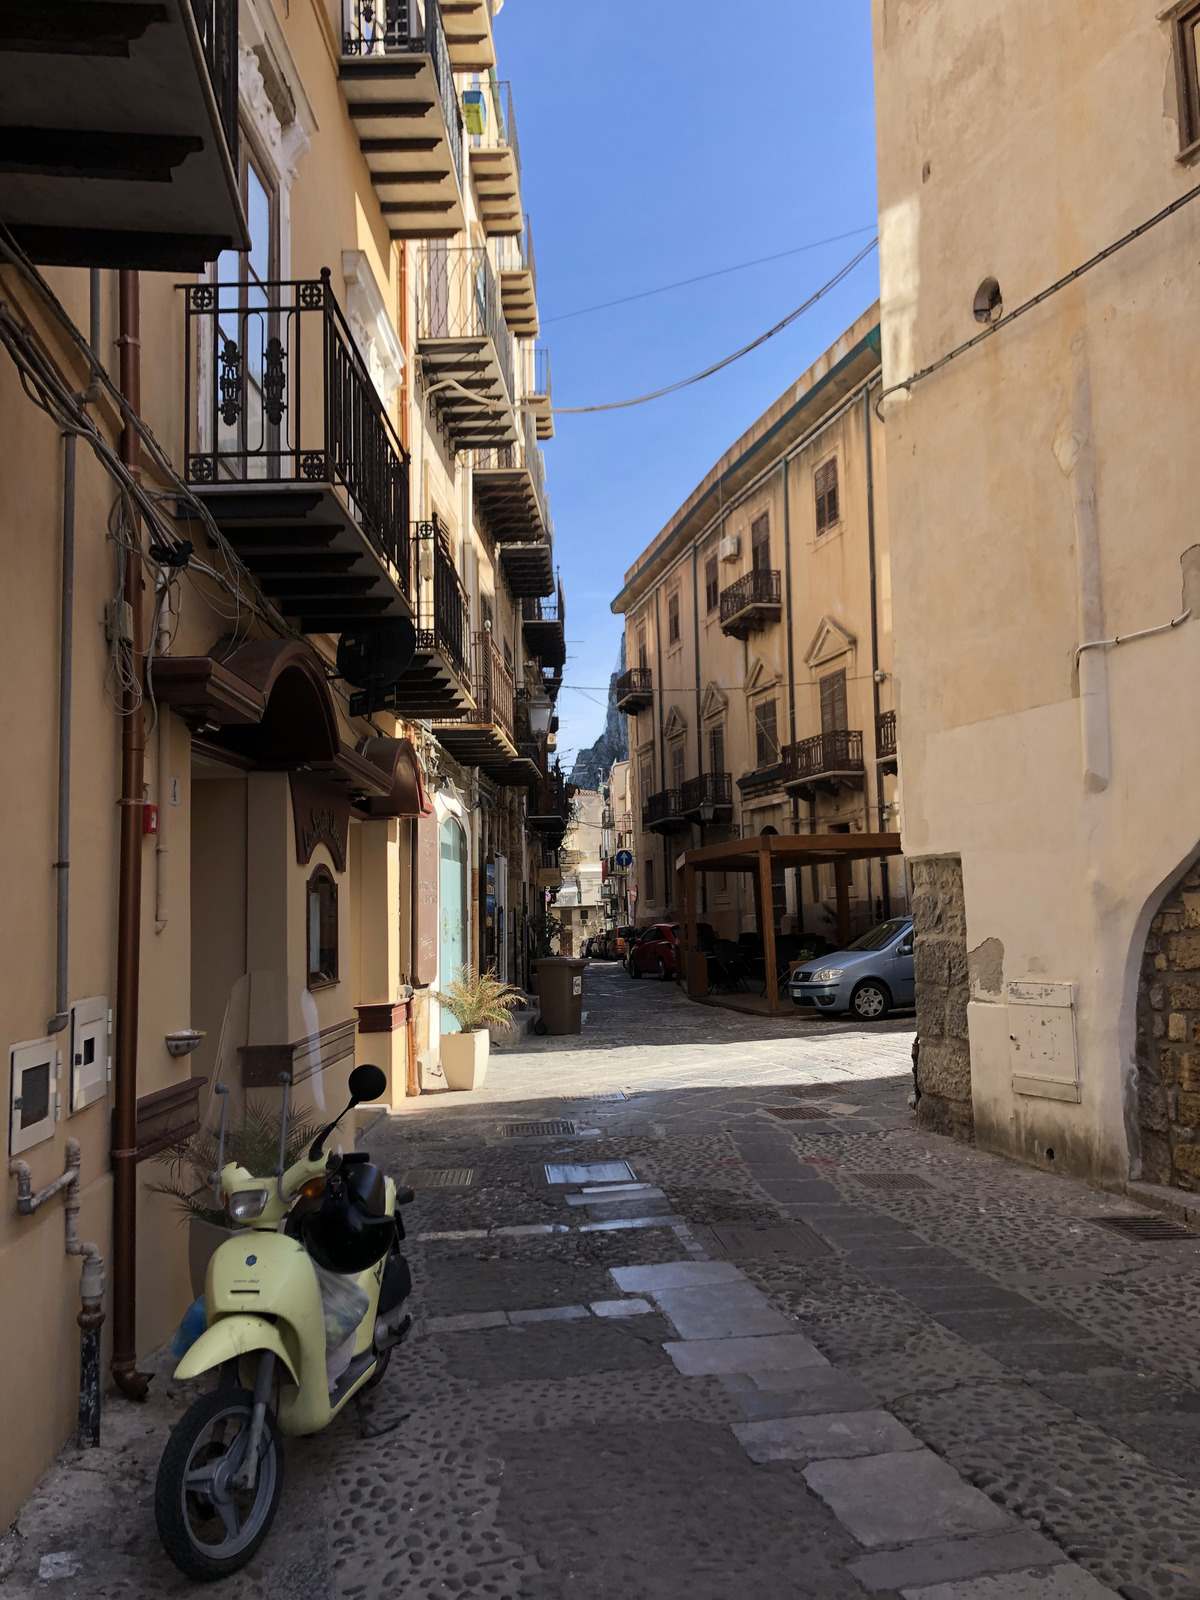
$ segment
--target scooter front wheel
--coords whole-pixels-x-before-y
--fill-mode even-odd
[[[161,1459],[155,1486],[155,1514],[160,1539],[171,1560],[186,1576],[202,1582],[226,1577],[246,1565],[265,1538],[275,1516],[282,1488],[283,1470],[282,1440],[275,1417],[268,1406],[261,1437],[257,1477],[253,1489],[235,1487],[233,1480],[243,1466],[253,1411],[253,1396],[243,1388],[221,1388],[196,1400],[174,1428]]]

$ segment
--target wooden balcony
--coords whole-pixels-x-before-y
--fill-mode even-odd
[[[653,704],[652,673],[649,667],[633,667],[617,677],[615,685],[615,701],[618,712],[631,715]]]
[[[404,719],[469,717],[473,710],[469,610],[468,599],[452,558],[446,535],[436,520],[415,524],[413,542],[416,552],[417,590],[416,650],[402,677],[379,695],[355,694],[350,699],[351,716],[384,709]]]
[[[482,124],[482,132],[469,134],[469,165],[483,227],[488,236],[515,236],[522,232],[524,225],[521,192],[521,165],[510,84],[492,80],[475,89],[464,91],[464,108]]]
[[[449,248],[433,240],[424,247],[418,260],[416,349],[422,365],[425,391],[433,391],[431,402],[454,449],[496,449],[516,443],[518,432],[513,396],[512,339],[502,313],[499,294],[487,252],[480,248]]]
[[[479,767],[486,775],[502,778],[518,759],[514,720],[514,685],[512,675],[490,633],[477,633],[473,641],[474,667],[472,686],[473,709],[460,721],[434,721],[434,735],[454,759],[464,765]]]
[[[877,761],[884,772],[897,772],[897,741],[896,710],[879,712],[876,718],[876,734],[875,753]]]
[[[196,284],[185,287],[185,469],[187,481],[271,600],[306,633],[339,632],[412,615],[409,531],[409,461],[332,291],[327,268],[319,281],[266,283],[247,304],[239,284]]]
[[[642,807],[642,825],[644,830],[665,834],[690,830],[691,822],[684,813],[681,789],[668,789],[649,796]]]
[[[720,593],[720,625],[724,634],[742,639],[781,619],[781,576],[779,570],[754,568]]]
[[[810,798],[820,791],[834,792],[843,787],[862,788],[865,776],[861,730],[842,729],[829,731],[785,746],[783,750],[783,787],[787,792]]]
[[[154,3],[4,4],[0,12],[0,220],[36,263],[68,266],[197,272],[225,250],[244,251],[250,246],[238,185],[238,7],[235,0],[158,0]]]
[[[681,789],[681,805],[683,813],[690,821],[716,825],[726,825],[733,819],[732,778],[728,772],[706,772],[694,778],[686,780]],[[705,817],[701,814],[709,805],[713,806],[711,816]]]
[[[463,128],[451,57],[438,0],[406,0],[401,5],[382,0],[344,0],[343,37],[339,76],[379,202],[393,239],[451,238],[465,229]]]

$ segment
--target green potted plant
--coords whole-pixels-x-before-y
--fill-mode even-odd
[[[490,1049],[489,1027],[508,1023],[510,1010],[522,999],[520,991],[500,981],[493,971],[479,972],[465,965],[445,991],[435,991],[434,997],[458,1024],[461,1032],[441,1035],[441,1064],[448,1088],[459,1090],[470,1090],[478,1087],[484,1080]]]

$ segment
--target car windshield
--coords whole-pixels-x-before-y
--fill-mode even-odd
[[[876,926],[845,947],[850,951],[880,951],[902,932],[909,928],[910,924],[906,919],[891,919]]]

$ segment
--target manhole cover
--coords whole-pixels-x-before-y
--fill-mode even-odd
[[[781,1120],[824,1120],[827,1113],[808,1106],[797,1106],[793,1107],[767,1107],[771,1115]]]
[[[545,1137],[571,1135],[576,1132],[576,1124],[569,1120],[548,1120],[539,1122],[517,1122],[500,1124],[500,1130],[504,1138]]]
[[[412,1169],[405,1172],[400,1180],[401,1185],[418,1190],[435,1187],[448,1188],[467,1188],[473,1185],[475,1178],[475,1169],[469,1168],[450,1169]]]
[[[693,1227],[692,1231],[697,1240],[710,1256],[720,1259],[773,1261],[795,1263],[827,1257],[832,1253],[830,1246],[813,1230],[802,1222],[789,1224],[757,1226],[722,1223]]]
[[[1132,1238],[1147,1241],[1195,1240],[1197,1236],[1181,1223],[1167,1217],[1158,1215],[1116,1215],[1096,1217],[1089,1220]]]
[[[934,1192],[933,1187],[922,1178],[912,1173],[875,1173],[851,1173],[857,1182],[866,1187],[885,1192],[919,1191]]]

